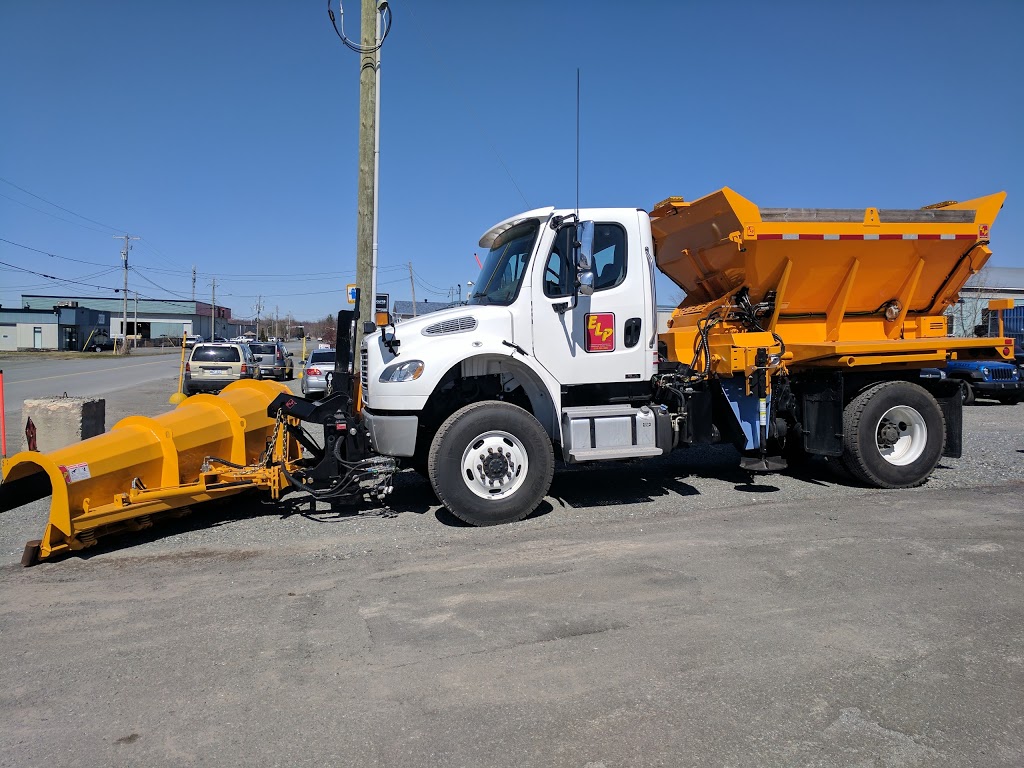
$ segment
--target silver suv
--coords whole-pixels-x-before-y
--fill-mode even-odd
[[[292,359],[292,355],[281,342],[249,342],[249,346],[258,361],[264,378],[274,378],[280,380],[292,380],[294,376],[294,363]]]
[[[261,379],[260,366],[246,343],[197,343],[193,348],[185,368],[184,381],[184,393],[188,395],[204,392],[218,392],[231,382],[243,379]]]

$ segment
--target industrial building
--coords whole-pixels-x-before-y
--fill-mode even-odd
[[[76,351],[90,348],[92,340],[99,338],[120,339],[125,333],[139,345],[146,346],[178,343],[184,334],[198,334],[209,340],[215,335],[230,338],[254,329],[255,321],[233,319],[230,306],[217,306],[215,310],[211,304],[199,301],[146,299],[130,295],[127,307],[127,328],[124,327],[124,302],[120,297],[108,298],[22,294],[20,308],[0,307],[0,351],[23,349],[62,350]]]

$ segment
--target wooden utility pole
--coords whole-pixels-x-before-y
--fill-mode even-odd
[[[121,253],[123,261],[123,305],[122,328],[122,339],[120,353],[127,355],[129,351],[127,333],[128,301],[128,254],[132,247],[129,241],[141,239],[138,237],[133,237],[128,234],[123,235],[124,242],[124,246]],[[115,239],[121,239],[122,236],[114,236]]]
[[[412,265],[410,261],[408,264],[409,270],[411,292],[412,298],[413,314],[414,318],[417,314],[416,304],[415,288]]]
[[[357,204],[356,282],[360,290],[362,320],[372,318],[375,304],[373,266],[375,206],[375,185],[376,167],[375,146],[377,126],[377,81],[379,54],[377,39],[377,0],[361,0],[361,49],[368,52],[360,53],[359,143],[358,165]],[[358,349],[363,336],[361,322],[356,329],[356,348]]]
[[[215,331],[216,307],[216,278],[213,278],[212,283],[212,294],[211,298],[212,302],[211,311],[211,333],[210,340],[211,342],[215,341],[216,332]]]

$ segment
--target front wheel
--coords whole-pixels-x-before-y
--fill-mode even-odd
[[[844,443],[843,464],[855,478],[869,485],[880,488],[906,488],[918,486],[925,482],[939,461],[944,446],[945,424],[941,409],[933,397],[920,386],[904,381],[889,381],[873,385],[855,397],[844,409]]]
[[[540,423],[525,409],[503,402],[487,401],[470,404],[455,412],[442,424],[431,442],[427,468],[430,481],[439,499],[458,518],[473,525],[486,526],[521,520],[535,510],[548,490],[553,476],[554,460],[550,439]]]
[[[963,405],[970,405],[974,403],[976,398],[974,390],[970,383],[965,380],[961,380],[960,385],[960,392]]]

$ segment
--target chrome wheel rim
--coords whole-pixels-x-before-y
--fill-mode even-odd
[[[526,450],[521,441],[510,433],[500,430],[492,430],[480,434],[471,441],[463,453],[461,466],[463,480],[469,490],[482,499],[494,501],[506,498],[515,493],[525,482],[528,472],[528,458]]]

